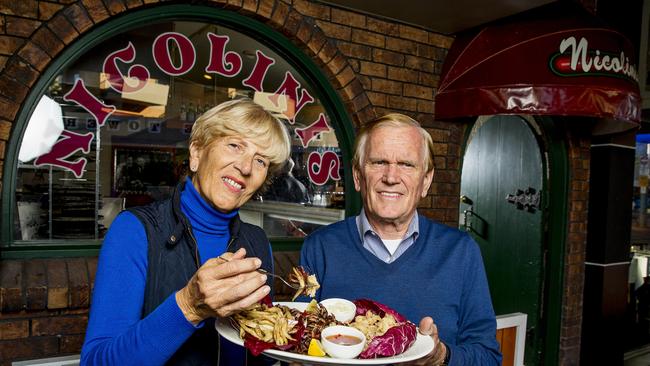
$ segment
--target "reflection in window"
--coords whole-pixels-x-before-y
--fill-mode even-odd
[[[67,239],[101,239],[120,210],[167,197],[188,171],[188,139],[194,122],[204,111],[226,100],[245,97],[253,99],[284,121],[292,137],[291,161],[265,192],[259,195],[240,210],[243,220],[262,226],[273,237],[304,236],[320,226],[343,218],[344,196],[341,151],[329,118],[318,98],[316,90],[285,60],[272,50],[252,38],[219,25],[187,21],[176,21],[145,26],[107,40],[70,64],[56,76],[43,97],[60,109],[60,116],[44,120],[35,113],[31,117],[21,147],[21,158],[18,164],[16,188],[17,216],[14,238],[20,241]],[[115,108],[105,121],[97,121],[90,109],[69,96],[78,81],[82,81],[88,93],[96,98],[103,114]],[[163,42],[169,62],[163,65],[152,50],[154,43],[167,32],[181,37]],[[195,53],[194,65],[187,72],[176,75],[168,70],[187,67],[187,47],[177,40],[189,40]],[[50,137],[49,146],[35,146],[33,142],[45,140],[31,138],[29,129],[40,124],[47,126],[33,129]],[[241,59],[241,72],[234,73],[227,54],[236,55]],[[114,64],[124,77],[106,71],[105,62]],[[144,67],[148,72],[148,79],[141,86],[137,77]],[[225,48],[221,54],[214,46],[220,44]],[[264,57],[271,61],[264,70]],[[123,56],[134,51],[134,59]],[[256,73],[257,82],[251,80]],[[224,63],[214,63],[217,58]],[[52,159],[53,154],[62,159]]]
[[[648,157],[650,152],[650,135],[637,135],[637,141],[635,159],[635,170],[633,188],[632,217],[632,244],[643,245],[650,244],[650,231],[645,230],[650,226],[650,215],[648,201],[648,178],[650,174],[650,166],[648,161]]]

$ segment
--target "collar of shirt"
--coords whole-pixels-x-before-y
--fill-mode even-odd
[[[397,249],[392,255],[386,247],[380,237],[373,229],[368,221],[365,211],[362,209],[360,213],[356,218],[356,222],[360,237],[364,248],[381,260],[387,263],[391,263],[401,256],[415,241],[419,234],[419,225],[417,211],[409,225],[407,231]]]

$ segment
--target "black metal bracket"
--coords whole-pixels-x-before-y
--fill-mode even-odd
[[[508,194],[506,197],[507,202],[514,204],[517,209],[522,210],[526,210],[529,212],[534,213],[535,211],[540,209],[541,191],[537,191],[535,188],[529,187],[524,191],[518,188],[515,194]]]
[[[479,237],[486,239],[487,235],[488,225],[486,221],[476,213],[473,210],[473,201],[467,196],[464,195],[460,197],[460,202],[470,207],[463,211],[463,216],[462,229]]]

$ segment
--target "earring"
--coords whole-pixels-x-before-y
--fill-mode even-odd
[[[192,164],[191,162],[190,169],[192,172],[196,172],[197,170],[197,164],[193,162]]]

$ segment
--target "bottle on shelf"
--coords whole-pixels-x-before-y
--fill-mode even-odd
[[[192,122],[194,122],[196,118],[196,110],[194,104],[191,102],[190,102],[188,107],[187,114],[187,121]]]
[[[196,118],[198,118],[204,113],[201,101],[199,100],[197,103],[197,107]]]
[[[180,113],[179,118],[181,121],[185,121],[187,118],[187,113],[186,109],[185,104],[183,101],[180,107]]]

